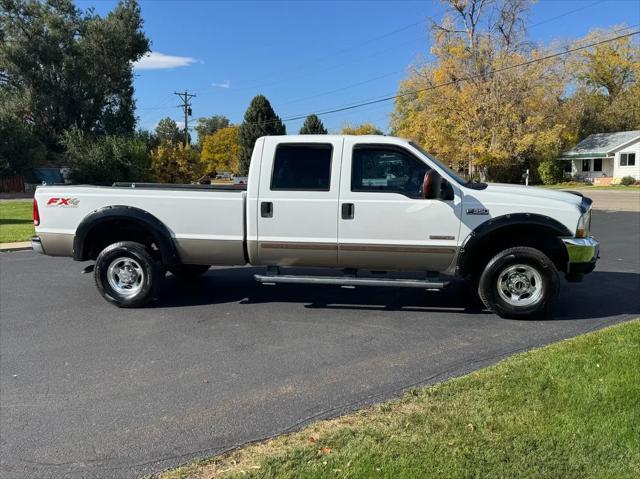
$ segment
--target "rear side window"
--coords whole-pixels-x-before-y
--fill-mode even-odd
[[[271,180],[271,190],[291,190],[330,191],[330,183],[332,152],[332,145],[328,144],[279,144],[276,149]]]

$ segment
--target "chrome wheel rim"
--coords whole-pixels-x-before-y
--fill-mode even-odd
[[[112,289],[120,295],[128,297],[136,295],[142,288],[144,283],[145,277],[143,269],[140,264],[134,259],[127,257],[119,257],[111,262],[107,270],[107,280]]]
[[[510,305],[522,307],[532,305],[539,301],[543,294],[543,283],[541,275],[534,267],[524,264],[516,264],[503,269],[498,276],[497,283],[497,287],[498,293],[501,299]]]

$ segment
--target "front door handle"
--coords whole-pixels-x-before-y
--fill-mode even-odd
[[[264,218],[269,218],[273,217],[273,203],[271,202],[261,202],[261,216]]]
[[[342,215],[342,219],[348,220],[354,218],[355,206],[353,203],[343,203],[341,209]]]

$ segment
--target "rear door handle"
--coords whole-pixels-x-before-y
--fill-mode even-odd
[[[353,203],[343,203],[341,208],[342,218],[343,219],[347,220],[352,219],[354,218],[355,206]]]
[[[261,216],[264,218],[269,218],[273,217],[273,203],[271,202],[261,202]]]

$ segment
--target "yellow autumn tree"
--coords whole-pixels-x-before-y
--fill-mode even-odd
[[[524,17],[529,4],[520,0],[505,0],[497,2],[446,0],[447,12],[441,23],[432,25],[433,46],[431,52],[435,58],[434,62],[418,64],[401,84],[392,119],[393,134],[412,139],[455,169],[469,175],[505,181],[516,181],[524,167],[535,166],[540,159],[555,156],[571,139],[571,131],[559,115],[566,84],[564,71],[559,61],[547,60],[517,68],[509,67],[545,56],[547,51],[531,47],[524,37],[525,28],[520,19]]]
[[[234,126],[219,129],[215,134],[205,136],[202,143],[202,150],[200,158],[206,169],[207,173],[227,171],[237,173],[239,168],[239,154],[240,148],[239,141],[238,128]]]
[[[204,169],[199,156],[198,151],[187,145],[165,142],[152,151],[151,166],[151,170],[155,181],[165,183],[191,183],[196,181],[202,176]]]
[[[640,129],[640,45],[632,40],[629,35],[611,42],[603,43],[576,52],[567,63],[575,90],[569,99],[566,106],[568,114],[573,114],[576,122],[577,133],[580,139],[592,133],[610,132]],[[585,37],[574,43],[574,48],[600,42],[631,31],[617,25],[608,30],[597,29],[591,32]]]
[[[347,123],[343,125],[341,130],[341,134],[348,135],[382,135],[383,133],[376,126],[371,123],[363,123],[359,125],[352,125]]]

